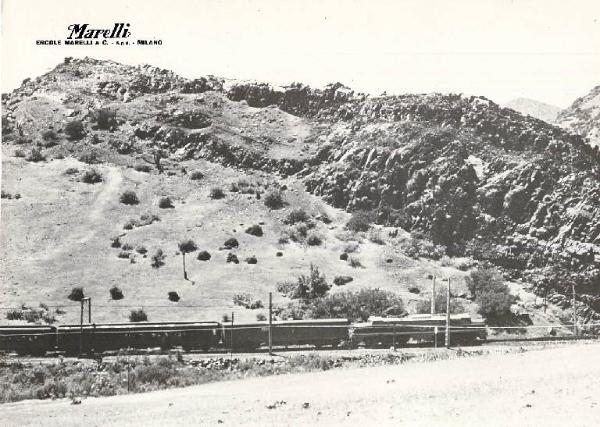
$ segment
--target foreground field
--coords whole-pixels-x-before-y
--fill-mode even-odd
[[[496,354],[478,358],[463,358],[435,362],[359,369],[346,369],[217,383],[194,387],[143,394],[84,400],[81,405],[73,405],[67,400],[52,402],[26,402],[3,405],[3,422],[7,425],[79,425],[90,422],[95,425],[212,425],[217,423],[259,425],[405,425],[563,425],[578,426],[595,425],[600,415],[599,397],[600,385],[597,380],[600,370],[597,360],[600,356],[600,343],[588,343],[522,353]]]

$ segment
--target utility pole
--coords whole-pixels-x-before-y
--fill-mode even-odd
[[[84,309],[84,305],[87,301],[88,309],[88,323],[91,323],[91,299],[90,297],[86,297],[81,299],[80,304],[80,348],[79,357],[81,357],[83,353],[83,329]]]
[[[575,286],[576,285],[572,284],[572,303],[573,317],[574,333],[576,337],[578,334],[577,320],[576,305],[576,295]]]
[[[445,344],[446,348],[450,349],[450,309],[451,287],[451,282],[450,278],[447,279],[448,283],[447,291],[446,312],[446,325]]]
[[[272,292],[269,292],[269,322],[268,335],[269,355],[273,356],[272,355]]]
[[[431,309],[431,315],[435,315],[436,313],[435,301],[436,299],[436,276],[432,276],[432,290]]]

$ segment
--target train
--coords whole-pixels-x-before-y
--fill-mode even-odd
[[[353,323],[345,319],[277,320],[272,322],[262,321],[246,323],[237,323],[209,321],[189,322],[148,322],[64,325],[16,325],[0,326],[0,353],[16,353],[20,355],[42,356],[48,353],[71,355],[96,355],[123,350],[159,349],[163,351],[178,349],[188,352],[195,351],[211,351],[252,352],[269,345],[276,348],[299,346],[311,346],[315,348],[402,347],[410,342],[421,343],[443,342],[445,337],[446,315],[416,314],[398,318],[371,317],[365,322]],[[486,341],[487,331],[484,321],[474,319],[468,314],[450,315],[450,345],[473,345]]]

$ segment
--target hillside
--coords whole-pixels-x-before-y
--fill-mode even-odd
[[[3,95],[3,191],[17,197],[2,198],[1,293],[7,305],[47,303],[70,305],[60,320],[75,321],[79,311],[66,298],[72,286],[82,286],[94,302],[95,320],[124,320],[132,307],[144,307],[152,320],[196,318],[215,319],[235,309],[237,318],[252,320],[258,311],[233,307],[232,296],[243,291],[263,300],[279,283],[307,273],[311,263],[318,266],[332,283],[335,276],[351,276],[353,281],[332,291],[375,286],[400,292],[409,309],[429,292],[430,275],[455,278],[456,295],[465,295],[464,278],[477,263],[491,262],[500,267],[514,286],[522,291],[528,307],[542,323],[555,321],[552,310],[543,316],[527,290],[546,296],[559,307],[569,308],[567,283],[576,282],[582,298],[577,309],[585,321],[597,318],[600,307],[600,221],[598,156],[580,138],[539,120],[501,107],[484,98],[436,94],[368,97],[336,83],[319,91],[297,83],[281,88],[259,83],[229,81],[212,76],[188,81],[169,71],[148,66],[132,67],[109,61],[68,58],[47,74],[26,82],[12,93]],[[196,260],[197,251],[186,257],[189,280],[184,280],[177,242],[188,237],[213,256],[207,261]],[[352,212],[361,211],[374,224],[369,231],[353,232],[344,228]],[[307,227],[285,223],[289,212],[300,207],[308,213]],[[286,205],[275,210],[264,205],[266,194],[280,193]],[[84,171],[94,168],[102,175],[102,183],[81,183]],[[152,268],[150,256],[159,248],[165,252],[164,267]],[[126,190],[136,191],[139,204],[120,204],[119,197]],[[123,291],[125,299],[111,302],[107,290],[117,284]],[[111,247],[111,237],[133,246],[131,251]],[[262,238],[244,232],[251,225],[261,225]],[[80,120],[84,127],[73,135],[66,125]],[[166,300],[168,291],[176,291],[182,298],[177,304]],[[225,250],[224,241],[234,236],[240,247]],[[25,158],[37,146],[46,160]],[[159,208],[159,198],[170,197],[174,208]],[[339,259],[345,251],[363,266]],[[229,252],[237,254],[240,264],[226,263]],[[224,191],[224,198],[209,197],[216,186]],[[249,265],[245,260],[254,255],[258,263]],[[146,255],[134,249],[144,245]],[[132,229],[123,228],[133,218]]]
[[[506,103],[504,107],[510,108],[524,115],[528,115],[545,121],[549,123],[554,123],[558,115],[561,111],[561,108],[535,100],[526,98],[517,98]]]
[[[562,127],[576,134],[581,135],[587,138],[592,146],[600,148],[600,86],[596,86],[586,95],[578,99],[568,108],[562,111],[557,117],[556,122]]]

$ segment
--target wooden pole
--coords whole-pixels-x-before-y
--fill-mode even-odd
[[[578,334],[577,322],[576,303],[576,295],[575,286],[576,285],[572,284],[572,301],[573,317],[574,333],[576,337]]]
[[[231,321],[231,358],[233,357],[234,347],[234,312],[232,312]]]
[[[273,356],[272,355],[272,292],[269,292],[269,322],[268,335],[269,355]]]
[[[83,353],[83,318],[84,304],[84,300],[83,298],[80,302],[81,306],[80,307],[80,349],[79,356],[81,357]]]
[[[446,312],[446,325],[445,344],[446,348],[450,349],[450,309],[451,285],[450,278],[447,279],[448,283],[447,291]]]
[[[431,310],[431,315],[435,315],[436,313],[435,301],[436,299],[436,276],[433,276],[432,279],[432,291]]]
[[[88,308],[88,323],[92,324],[91,319],[92,319],[91,314],[91,298],[87,298]]]

